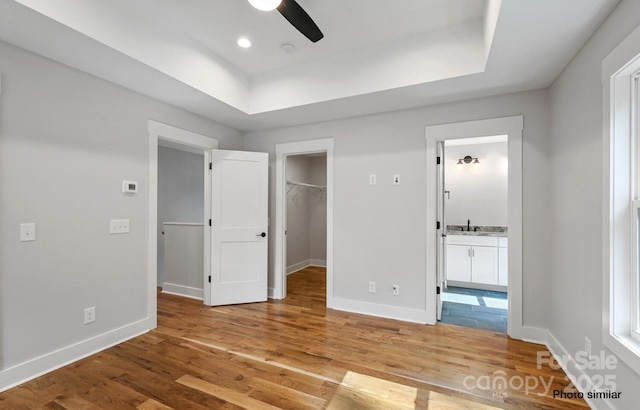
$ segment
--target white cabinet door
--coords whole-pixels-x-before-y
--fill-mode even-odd
[[[494,285],[498,283],[498,248],[494,247],[489,247],[475,246],[471,248],[472,256],[472,269],[471,267],[472,274],[471,281],[475,283],[491,284]]]
[[[447,280],[470,282],[471,280],[471,268],[470,247],[462,245],[447,245],[446,260],[446,276]]]
[[[267,208],[268,182],[268,154],[264,153],[212,150],[212,225],[211,306],[221,305],[267,301],[267,249],[268,212]]]
[[[508,248],[498,248],[498,285],[504,286],[508,286]]]

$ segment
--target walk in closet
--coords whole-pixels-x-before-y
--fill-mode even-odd
[[[287,222],[286,226],[287,244],[287,275],[310,266],[316,266],[325,267],[326,261],[326,154],[322,154],[299,155],[287,157],[286,172],[287,188]]]

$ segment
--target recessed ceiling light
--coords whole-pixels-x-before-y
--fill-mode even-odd
[[[252,46],[251,42],[248,38],[244,37],[238,38],[237,45],[243,48],[248,48]]]
[[[283,52],[286,54],[290,54],[294,52],[295,48],[293,45],[289,44],[283,44],[281,47],[282,52]]]
[[[280,4],[282,0],[249,0],[250,4],[257,9],[264,11],[270,11],[276,9]]]

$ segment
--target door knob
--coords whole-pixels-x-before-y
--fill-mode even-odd
[[[266,237],[266,233],[264,232],[260,233],[262,234],[257,234],[256,237],[264,237],[262,238]]]

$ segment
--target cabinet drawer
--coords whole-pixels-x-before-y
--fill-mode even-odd
[[[458,245],[481,246],[498,246],[498,237],[480,236],[451,235],[447,235],[447,244]]]
[[[508,238],[506,237],[498,237],[498,246],[501,247],[505,248],[508,247]]]

